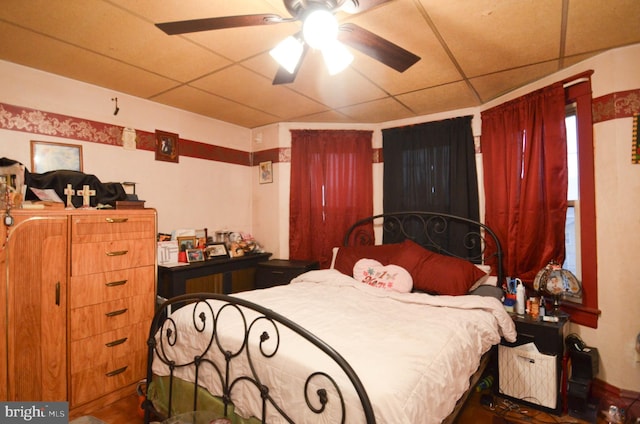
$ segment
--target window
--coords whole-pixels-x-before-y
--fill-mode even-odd
[[[576,208],[579,203],[578,186],[578,159],[577,142],[576,113],[575,102],[567,106],[565,122],[567,138],[568,185],[568,204],[565,228],[565,261],[562,267],[569,270],[575,275],[579,275],[578,269],[579,263],[579,249],[576,236],[579,231],[579,227],[576,227]]]
[[[568,212],[573,211],[575,226],[575,264],[576,275],[583,284],[583,301],[582,305],[565,302],[563,306],[571,315],[572,321],[582,325],[597,328],[597,322],[600,311],[598,309],[596,221],[595,212],[595,188],[593,135],[591,85],[589,77],[592,71],[575,77],[567,81],[565,92],[565,103],[569,106],[567,116],[568,122],[575,130],[575,144],[576,148],[575,163],[577,171],[575,176],[577,196]]]

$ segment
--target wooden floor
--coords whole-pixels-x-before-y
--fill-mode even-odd
[[[455,424],[494,424],[494,417],[504,417],[513,423],[552,424],[567,424],[571,423],[582,424],[587,422],[568,416],[558,417],[512,403],[498,397],[493,397],[494,403],[493,409],[480,403],[481,393],[474,393],[468,401],[457,420]],[[144,422],[142,417],[138,414],[139,402],[137,395],[132,395],[93,413],[90,415],[108,424],[140,424]],[[606,424],[605,419],[599,418],[597,424]]]

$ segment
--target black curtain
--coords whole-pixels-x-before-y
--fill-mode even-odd
[[[471,124],[472,116],[462,117],[383,130],[383,151],[384,165],[383,204],[384,212],[419,211],[430,211],[461,216],[475,221],[479,220],[478,186],[474,144]],[[450,237],[458,239],[451,231],[466,233],[470,228],[453,228],[443,235],[443,240]],[[450,247],[459,251],[457,247]]]

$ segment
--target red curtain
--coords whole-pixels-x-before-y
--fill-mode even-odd
[[[553,259],[563,264],[565,249],[564,229],[566,220],[568,175],[566,146],[564,90],[560,82],[486,111],[482,113],[482,134],[481,139],[484,168],[484,184],[486,199],[486,224],[496,231],[504,251],[504,268],[506,276],[516,276],[531,283],[538,271]]]
[[[290,220],[289,226],[290,236],[290,258],[294,260],[319,260],[322,268],[328,268],[332,257],[332,247],[341,246],[347,228],[359,219],[372,215],[373,205],[372,161],[373,156],[371,131],[338,131],[292,130],[291,165]]]

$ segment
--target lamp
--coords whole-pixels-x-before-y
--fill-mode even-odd
[[[289,36],[278,44],[270,51],[270,55],[285,69],[290,73],[294,73],[297,66],[303,53],[303,45],[301,41],[293,36]]]
[[[537,273],[533,283],[534,289],[538,292],[553,296],[553,314],[558,314],[560,297],[578,303],[582,303],[582,287],[576,276],[570,271],[561,267],[558,263],[553,260]]]
[[[345,69],[353,60],[353,56],[345,46],[337,40],[339,28],[337,20],[333,14],[325,9],[315,9],[306,16],[303,22],[302,34],[304,41],[311,47],[321,51],[330,76],[334,75]],[[302,40],[293,36],[289,36],[270,51],[270,55],[288,72],[293,74],[298,66],[303,53],[303,47]]]
[[[336,40],[332,43],[325,46],[322,50],[323,57],[329,73],[330,75],[334,75],[345,69],[353,60],[353,56],[345,46]]]

